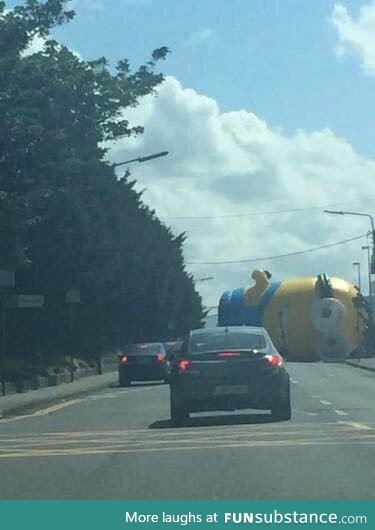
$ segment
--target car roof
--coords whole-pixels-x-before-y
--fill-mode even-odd
[[[140,347],[157,346],[163,346],[165,345],[161,342],[140,342],[138,343],[131,343],[126,346],[131,347]]]
[[[264,327],[250,326],[222,326],[224,327],[207,328],[203,328],[191,330],[191,335],[197,335],[205,333],[212,333],[223,332],[229,333],[234,332],[253,333],[257,334],[268,335],[267,331]]]

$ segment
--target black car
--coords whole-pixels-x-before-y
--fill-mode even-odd
[[[176,339],[172,340],[164,341],[164,346],[166,350],[167,356],[167,358],[172,357],[177,354],[181,347],[183,343],[183,339]]]
[[[175,340],[170,340],[166,341],[163,343],[166,351],[167,361],[168,378],[168,382],[169,382],[171,373],[172,362],[173,360],[178,354],[183,343],[183,339],[173,339]]]
[[[130,386],[132,381],[152,381],[161,380],[166,381],[168,377],[168,367],[169,363],[166,356],[166,351],[162,343],[144,343],[142,344],[136,344],[127,346],[119,357],[119,382],[120,386]]]
[[[290,389],[290,379],[282,357],[277,351],[265,328],[244,326],[193,330],[184,341],[180,351],[173,361],[170,382],[170,407],[172,425],[181,425],[189,416],[190,412],[212,411],[216,410],[231,411],[238,409],[270,409],[273,417],[279,420],[289,420],[291,416]]]

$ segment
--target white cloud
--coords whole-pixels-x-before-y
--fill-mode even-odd
[[[335,4],[333,11],[331,21],[337,31],[339,42],[337,49],[338,54],[342,56],[348,53],[352,54],[360,59],[362,67],[366,74],[371,75],[375,75],[375,1],[361,7],[357,18],[352,17],[345,6],[341,4]]]
[[[138,138],[119,142],[110,151],[111,160],[118,162],[138,156],[164,150],[171,151],[168,157],[133,166],[132,173],[137,180],[139,189],[148,188],[143,198],[177,232],[186,231],[189,237],[185,246],[186,261],[213,261],[270,256],[317,246],[365,233],[369,226],[364,218],[330,216],[314,209],[287,214],[191,220],[170,218],[185,216],[217,216],[262,211],[270,211],[342,203],[342,207],[364,211],[371,206],[368,197],[375,194],[375,161],[361,157],[346,140],[338,137],[330,130],[308,132],[300,131],[288,136],[273,128],[253,113],[246,111],[222,113],[215,100],[183,87],[174,77],[168,77],[160,89],[158,97],[146,97],[139,107],[126,114],[133,124],[145,124],[145,133]],[[301,274],[314,275],[323,272],[353,279],[352,262],[362,257],[365,272],[365,257],[361,248],[361,240],[347,245],[291,258],[251,264],[189,267],[196,277],[214,275],[215,281],[198,284],[207,305],[214,305],[223,289],[247,284],[250,273],[257,266],[267,268],[279,279]]]
[[[23,57],[25,57],[41,52],[44,48],[46,40],[46,39],[38,35],[35,35],[28,47],[26,49],[22,54]]]

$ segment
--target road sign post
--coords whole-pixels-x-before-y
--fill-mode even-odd
[[[13,309],[32,309],[39,308],[43,307],[45,300],[43,295],[35,294],[18,294],[5,297],[6,296],[2,297],[2,314],[3,330],[2,332],[4,345],[2,351],[6,352],[6,311],[8,308]],[[2,364],[2,373],[5,374],[5,352],[1,362]],[[5,381],[2,385],[3,396],[5,394]],[[2,376],[2,381],[4,379]]]
[[[72,383],[74,380],[74,366],[75,344],[75,312],[74,305],[81,303],[80,291],[76,289],[71,289],[66,292],[66,296],[65,300],[68,306],[69,319],[70,337],[70,377]]]
[[[0,308],[1,330],[1,355],[0,360],[1,380],[2,396],[5,396],[6,392],[5,383],[5,376],[6,378],[5,369],[6,347],[6,296],[3,292],[0,295]]]
[[[5,381],[6,375],[6,362],[7,344],[6,311],[8,290],[15,287],[15,271],[12,269],[1,269],[0,272],[0,331],[1,335],[0,346],[0,358],[1,392],[4,397],[6,393]]]
[[[74,366],[75,344],[75,337],[74,308],[74,304],[70,303],[68,304],[69,308],[69,316],[70,338],[70,379],[72,383],[74,380]]]
[[[15,274],[14,270],[8,269],[6,270],[0,270],[0,288],[14,288],[15,286]]]

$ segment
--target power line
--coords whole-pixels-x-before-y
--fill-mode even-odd
[[[238,260],[217,261],[211,262],[187,262],[186,265],[215,265],[231,264],[252,263],[250,262],[268,261],[288,257],[309,253],[317,251],[328,248],[330,248],[344,244],[361,239],[367,237],[367,233],[362,235],[332,243],[319,246],[299,251],[276,255],[272,256],[253,258]]]
[[[353,201],[345,201],[347,202],[333,203],[327,205],[307,207],[288,209],[265,211],[257,211],[244,213],[234,214],[227,214],[208,216],[171,216],[164,217],[164,219],[179,220],[207,220],[211,219],[232,218],[236,218],[256,216],[267,215],[276,215],[288,213],[292,213],[315,210],[324,210],[325,208],[329,208],[338,206],[349,203],[353,204]],[[365,199],[372,199],[375,195],[371,195]]]

